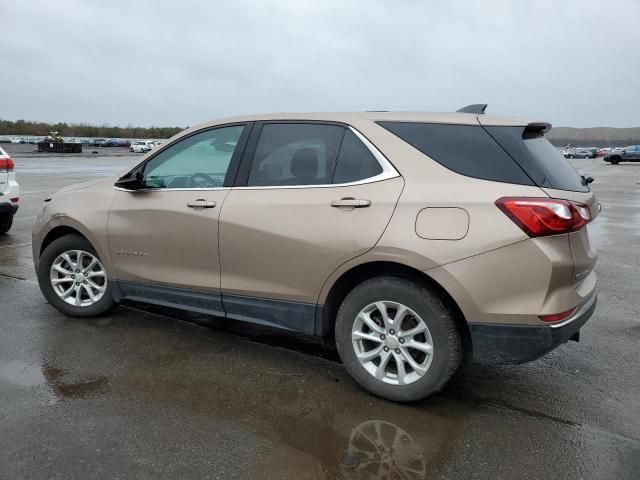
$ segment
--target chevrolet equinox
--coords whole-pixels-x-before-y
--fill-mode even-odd
[[[33,251],[40,289],[50,304],[67,316],[84,317],[99,316],[126,299],[266,325],[317,336],[337,350],[347,370],[362,387],[379,396],[398,401],[415,401],[441,389],[464,361],[494,364],[533,361],[571,338],[575,340],[596,305],[595,254],[586,227],[601,209],[587,183],[544,137],[549,123],[484,115],[485,105],[473,105],[454,113],[399,113],[385,112],[258,115],[220,120],[189,128],[137,161],[122,176],[68,187],[48,198],[34,226]]]

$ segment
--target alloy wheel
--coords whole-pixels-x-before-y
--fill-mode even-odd
[[[99,259],[94,254],[81,250],[72,250],[63,253],[56,257],[50,269],[50,279],[53,290],[60,298],[70,305],[84,307],[93,305],[102,299],[107,289],[107,274]]]
[[[363,308],[355,319],[352,330],[352,343],[357,359],[367,372],[382,382],[394,385],[406,385],[416,382],[427,373],[433,358],[433,341],[427,325],[417,313],[401,303],[392,301],[378,301]]]

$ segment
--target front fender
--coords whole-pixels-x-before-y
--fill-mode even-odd
[[[109,211],[114,194],[113,183],[109,181],[101,182],[89,188],[68,191],[55,194],[50,201],[45,204],[33,227],[32,240],[32,250],[35,268],[37,270],[43,244],[48,243],[48,239],[56,230],[62,227],[76,231],[85,237],[95,249],[110,277],[114,279],[113,265],[108,245],[107,232],[107,226]]]

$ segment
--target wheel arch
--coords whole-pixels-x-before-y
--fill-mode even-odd
[[[42,241],[38,252],[40,257],[46,248],[52,243],[56,240],[64,236],[69,235],[78,235],[82,237],[88,241],[88,242],[93,244],[82,232],[75,228],[67,225],[61,225],[53,228],[45,235]]]
[[[469,327],[462,311],[458,304],[448,291],[438,282],[424,272],[404,264],[390,261],[372,261],[365,263],[359,264],[344,272],[333,284],[329,290],[323,305],[319,306],[316,313],[316,334],[321,337],[324,345],[330,348],[335,348],[335,338],[334,329],[337,312],[344,299],[353,288],[370,278],[384,276],[392,276],[410,279],[436,292],[442,300],[454,313],[454,318],[462,339],[465,358],[470,358],[472,348]]]
[[[112,275],[112,268],[111,259],[106,241],[100,241],[101,237],[93,232],[82,223],[70,217],[62,216],[58,216],[44,226],[35,230],[32,245],[32,251],[35,269],[38,270],[40,257],[46,248],[54,241],[66,235],[74,234],[78,235],[88,241],[96,251],[101,261],[107,270]]]

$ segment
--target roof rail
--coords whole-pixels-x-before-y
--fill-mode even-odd
[[[471,104],[460,109],[456,111],[462,113],[484,114],[487,107],[487,104]]]

